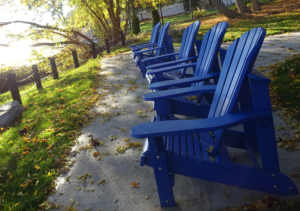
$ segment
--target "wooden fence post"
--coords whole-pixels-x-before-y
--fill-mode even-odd
[[[34,78],[34,81],[35,79],[37,89],[43,88],[42,87],[40,76],[38,72],[38,69],[36,64],[34,64],[33,63],[32,68],[34,75],[33,74]]]
[[[7,76],[8,82],[10,89],[13,100],[17,100],[21,105],[22,103],[19,91],[18,86],[16,79],[16,74],[12,73],[9,73]]]
[[[72,53],[74,63],[75,69],[79,67],[78,57],[77,56],[76,50],[73,50]]]
[[[58,79],[59,77],[58,76],[57,67],[55,62],[55,58],[50,58],[49,56],[48,60],[49,59],[52,71],[53,77],[54,79]]]
[[[121,40],[122,42],[122,46],[125,46],[125,41],[123,33],[123,31],[120,31]]]
[[[95,59],[97,57],[96,53],[95,44],[94,43],[90,44],[90,45],[92,52],[93,59]]]
[[[106,52],[109,53],[110,53],[110,48],[109,44],[108,39],[105,39]]]

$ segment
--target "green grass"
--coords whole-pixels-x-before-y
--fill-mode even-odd
[[[300,106],[300,54],[298,54],[291,57],[284,62],[282,63],[278,63],[274,65],[271,65],[272,71],[271,69],[272,79],[273,79],[271,85],[273,92],[275,92],[278,96],[284,105],[294,108],[298,110],[299,110]]]
[[[295,31],[300,29],[299,25],[300,15],[299,11],[291,11],[289,12],[281,13],[273,15],[268,15],[260,17],[254,17],[250,19],[237,19],[231,22],[230,23],[224,37],[223,42],[231,42],[242,35],[244,33],[256,27],[264,27],[267,31],[267,36],[272,35]],[[216,15],[211,16],[203,17],[199,19],[202,23],[199,30],[197,39],[202,39],[204,34],[214,25],[218,22],[224,20],[224,16],[222,14]],[[190,15],[180,15],[164,19],[164,22],[171,21],[171,28],[186,28],[196,20],[191,20]],[[149,21],[141,25],[141,31],[144,32],[151,33],[152,28],[151,21]],[[202,22],[215,18],[217,18],[215,22],[211,24],[206,24]],[[262,4],[271,4],[276,1],[270,2],[269,0],[265,0]],[[212,10],[207,12],[211,14],[216,13],[216,10]],[[237,8],[235,5],[228,7],[233,10]],[[176,45],[180,44],[180,41],[175,41],[174,44]],[[251,6],[251,3],[248,3],[248,6]]]
[[[180,22],[186,21],[191,19],[190,15],[183,14],[178,16],[168,17],[164,18],[164,23],[169,22],[171,22],[171,26]],[[147,33],[151,33],[152,28],[152,24],[151,20],[149,21],[147,21],[143,23],[141,23],[141,32],[145,33],[145,32]]]
[[[43,88],[39,91],[35,89],[22,97],[24,111],[22,115],[7,127],[0,129],[0,200],[1,198],[0,210],[37,210],[38,205],[52,192],[54,185],[54,179],[59,174],[59,169],[66,165],[65,158],[69,151],[71,145],[79,134],[81,127],[89,122],[88,117],[95,116],[88,112],[100,98],[94,88],[97,84],[95,82],[106,76],[96,75],[99,71],[99,59],[91,60],[79,68],[59,73],[59,79],[54,81],[52,77],[42,81]],[[0,102],[3,103],[10,99],[10,93],[8,92],[0,95]],[[20,88],[25,90],[33,85],[30,84]],[[23,133],[18,131],[23,129]]]
[[[300,29],[299,24],[300,15],[298,11],[283,13],[270,16],[265,16],[257,18],[250,19],[244,20],[237,20],[236,22],[230,23],[227,29],[226,33],[224,37],[223,42],[231,42],[253,28],[257,27],[261,27],[265,28],[267,32],[267,36],[272,35],[295,31]],[[197,39],[202,39],[203,35],[214,25],[201,25],[199,31]],[[212,16],[204,19],[220,17],[220,15],[215,15],[217,16]],[[192,22],[188,23],[183,24],[188,25],[192,23]]]

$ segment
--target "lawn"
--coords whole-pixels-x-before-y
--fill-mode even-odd
[[[22,96],[24,110],[23,114],[10,125],[0,130],[0,200],[1,198],[0,210],[37,210],[38,205],[53,191],[55,178],[58,174],[68,170],[66,157],[70,154],[70,148],[79,134],[81,127],[89,123],[96,114],[91,113],[90,110],[101,97],[94,88],[100,86],[97,82],[105,79],[105,75],[99,75],[99,59],[90,59],[87,63],[78,68],[59,73],[59,80],[54,80],[50,77],[42,81],[43,89],[39,90],[34,89],[27,94]],[[10,98],[10,93],[8,92],[0,95],[0,100],[2,104]],[[33,85],[29,84],[21,88],[25,90]]]
[[[299,111],[300,107],[300,65],[299,67],[300,61],[300,54],[297,54],[285,60],[285,62],[281,62],[270,66],[271,71],[268,73],[272,80],[270,87],[271,99],[273,105],[272,106],[274,110],[283,109],[282,113],[285,117],[285,119],[290,127],[292,126],[293,118],[300,120],[300,115]],[[300,127],[297,132],[296,138],[300,139]]]
[[[284,0],[282,1],[271,1],[273,2],[265,1],[262,5],[262,11],[249,14],[244,16],[239,19],[228,19],[221,14],[217,14],[203,17],[199,18],[201,24],[198,35],[197,39],[202,39],[203,35],[213,26],[221,21],[225,21],[229,23],[227,31],[223,40],[223,42],[231,42],[242,35],[244,33],[255,27],[264,27],[267,31],[267,36],[272,35],[295,31],[300,29],[299,25],[300,15],[299,11],[299,6],[294,5],[299,1],[293,0]],[[164,22],[169,21],[171,22],[171,28],[187,28],[191,23],[196,20],[191,20],[190,15],[181,15],[163,19]],[[141,30],[142,32],[146,31],[150,33],[152,28],[150,21],[141,25]],[[229,7],[234,10],[235,6]],[[215,13],[217,11],[210,11],[211,13]],[[180,44],[175,42],[175,46],[176,45]]]

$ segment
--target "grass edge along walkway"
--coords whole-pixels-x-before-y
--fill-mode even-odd
[[[105,86],[105,83],[99,84],[99,81],[103,81],[107,75],[98,75],[101,70],[99,58],[91,59],[79,68],[59,73],[59,80],[50,79],[43,81],[43,85],[44,89],[31,92],[22,97],[24,111],[21,116],[8,126],[0,129],[0,198],[1,202],[0,206],[0,210],[37,210],[38,205],[52,192],[55,186],[54,182],[57,175],[68,171],[68,167],[67,156],[71,154],[70,149],[76,139],[80,134],[80,129],[98,115],[90,111],[101,98],[101,95],[94,89],[97,87]]]

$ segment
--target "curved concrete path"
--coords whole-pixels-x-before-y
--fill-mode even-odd
[[[93,109],[99,112],[118,113],[107,121],[103,122],[104,118],[99,117],[89,125],[82,129],[83,134],[79,138],[79,144],[73,147],[75,151],[89,144],[89,134],[102,141],[105,146],[99,146],[90,150],[83,150],[75,156],[69,159],[76,160],[68,173],[57,178],[57,192],[48,197],[48,201],[63,205],[65,207],[70,205],[69,199],[73,198],[74,202],[73,206],[78,210],[127,211],[152,211],[159,210],[194,211],[217,210],[253,203],[267,194],[260,192],[206,181],[182,176],[176,176],[174,191],[177,207],[161,209],[159,202],[154,175],[151,167],[139,167],[141,151],[137,149],[129,149],[122,153],[116,153],[117,147],[125,143],[123,139],[130,138],[130,141],[143,144],[144,140],[133,139],[130,135],[130,128],[139,123],[148,122],[155,113],[149,111],[153,104],[143,100],[143,95],[149,92],[146,79],[143,79],[141,74],[127,53],[116,56],[102,60],[102,70],[100,74],[114,73],[105,82],[109,85],[119,83],[124,85],[120,90],[114,89],[114,94],[107,95],[104,101],[99,102],[99,106]],[[300,51],[300,32],[273,36],[266,38],[254,67],[268,66]],[[281,171],[289,176],[293,172],[300,172],[299,160],[300,156],[297,150],[290,152],[278,147]],[[288,128],[282,118],[274,113],[275,126],[281,125],[288,129],[276,131],[276,135],[286,139],[294,136],[292,129]],[[248,163],[248,157],[244,151],[233,151],[232,156],[236,157],[236,162]],[[84,182],[76,178],[86,173],[90,173],[91,177]],[[97,160],[92,153],[96,151],[104,154],[108,152],[108,155],[103,155],[101,160]],[[128,84],[129,79],[140,86],[134,91],[128,89],[133,84]],[[131,187],[132,182],[138,183],[138,188]],[[136,113],[140,108],[145,117],[140,117],[141,114]],[[109,135],[117,136],[115,140],[110,141]],[[105,184],[96,184],[101,180],[105,179]],[[298,196],[280,197],[283,198],[295,198]],[[300,182],[296,183],[300,191]],[[126,132],[121,130],[126,127]],[[98,92],[104,92],[100,88]]]

